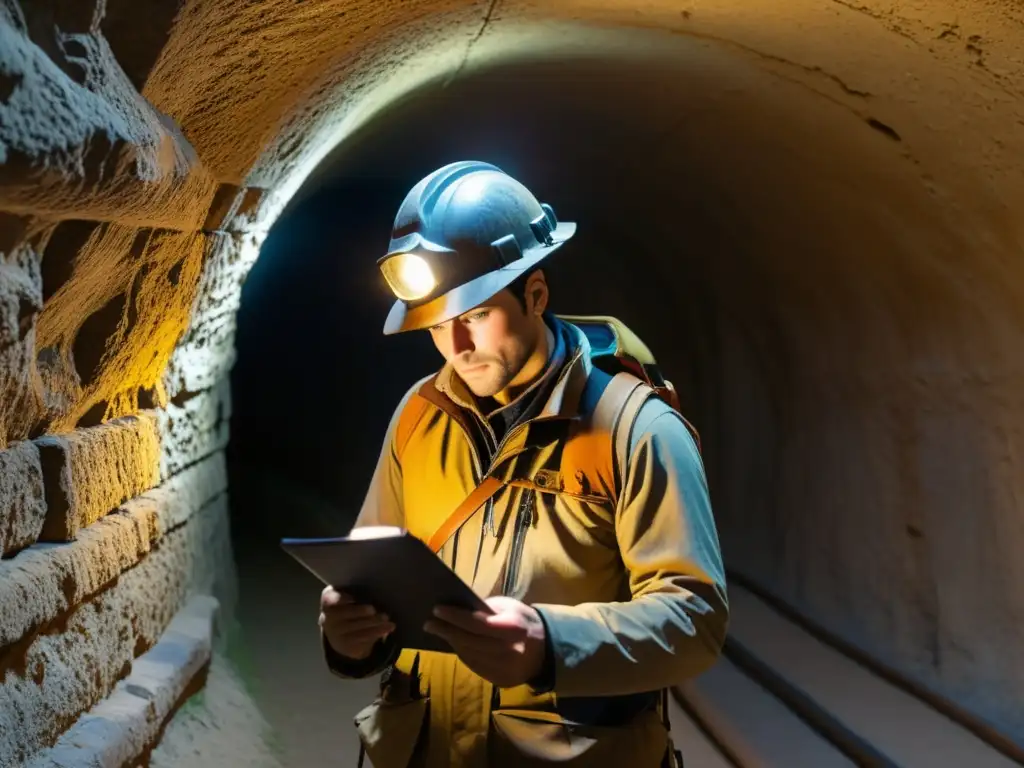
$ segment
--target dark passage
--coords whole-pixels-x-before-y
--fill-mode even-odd
[[[910,164],[897,159],[899,142],[841,107],[708,49],[698,49],[683,64],[589,60],[524,62],[421,91],[376,119],[325,159],[273,229],[242,292],[230,454],[233,523],[242,584],[241,620],[269,634],[252,645],[268,689],[262,703],[276,724],[293,723],[294,766],[353,741],[350,716],[374,685],[344,688],[321,664],[316,625],[319,585],[275,549],[277,537],[344,534],[359,507],[391,412],[404,390],[441,361],[424,333],[385,338],[380,332],[391,298],[376,268],[399,203],[414,181],[453,159],[480,159],[502,167],[580,229],[576,238],[551,261],[548,270],[556,312],[617,315],[646,340],[681,393],[684,409],[702,434],[707,469],[727,563],[859,648],[1013,732],[1024,724],[1010,707],[1014,687],[985,656],[945,661],[963,633],[997,613],[1002,596],[943,616],[950,586],[984,578],[972,554],[936,567],[934,545],[953,538],[972,482],[965,468],[979,459],[932,418],[934,402],[972,384],[946,375],[979,354],[970,344],[999,313],[998,291],[984,316],[968,311],[970,298],[952,277],[964,252],[961,237]],[[297,688],[315,685],[316,708]]]

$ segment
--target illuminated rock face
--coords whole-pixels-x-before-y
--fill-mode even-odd
[[[606,58],[598,80],[538,80],[523,109],[568,102],[610,133],[579,134],[574,161],[552,162],[544,180],[635,238],[636,259],[609,269],[609,286],[646,289],[660,297],[629,310],[668,368],[695,371],[682,385],[701,425],[726,555],[730,564],[872,653],[1009,730],[1024,731],[1024,523],[1020,509],[1024,366],[1021,361],[1024,125],[1021,12],[1014,2],[928,4],[875,0],[854,4],[813,0],[601,1],[235,3],[223,0],[0,3],[0,549],[10,558],[0,562],[0,764],[42,753],[82,714],[103,700],[194,593],[213,594],[229,607],[232,593],[222,467],[231,402],[227,388],[240,289],[268,228],[320,159],[399,96],[425,83],[531,55]],[[596,197],[607,187],[637,190],[616,210],[603,210]],[[33,720],[28,731],[6,726],[20,716]],[[603,29],[562,25],[586,19]],[[633,140],[615,144],[615,125]]]

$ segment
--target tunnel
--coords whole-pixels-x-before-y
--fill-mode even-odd
[[[356,765],[353,715],[376,694],[376,681],[338,681],[325,668],[315,621],[320,585],[279,550],[279,537],[343,535],[355,520],[392,411],[410,384],[441,365],[426,334],[382,335],[391,297],[378,269],[398,206],[413,183],[444,163],[471,158],[499,165],[580,229],[545,266],[556,313],[617,316],[650,346],[697,429],[730,586],[731,636],[719,665],[678,689],[673,728],[689,766],[1024,765],[1024,525],[1018,500],[1022,369],[1019,359],[1024,135],[1021,11],[1013,3],[769,0],[347,3],[117,2],[70,4],[44,1],[0,4],[0,356],[0,615],[0,765]]]

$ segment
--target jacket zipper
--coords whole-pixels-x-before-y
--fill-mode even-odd
[[[527,533],[533,522],[534,516],[534,505],[535,491],[523,489],[523,500],[518,509],[508,563],[501,594],[510,595],[516,584],[524,546]]]
[[[463,432],[469,444],[477,475],[475,481],[478,486],[494,469],[504,447],[511,437],[527,426],[527,424],[519,424],[509,430],[497,444],[492,454],[486,472],[481,472],[483,463],[472,437],[464,427],[456,419],[456,423]],[[496,535],[494,524],[494,505],[493,496],[485,503],[484,530],[490,529],[491,535]],[[582,355],[582,351],[577,351],[575,355],[565,364],[564,371],[568,371]],[[519,534],[520,524],[517,515],[516,528],[516,535],[519,540],[525,537],[525,530]],[[530,499],[530,506],[529,513],[532,521],[532,499]],[[489,425],[484,425],[484,429],[490,430]]]
[[[495,466],[495,462],[499,459],[503,448],[512,436],[526,427],[530,422],[518,424],[505,434],[501,441],[499,441],[494,451],[485,476],[489,475]],[[577,351],[573,358],[565,364],[564,370],[567,371],[575,364],[577,360],[583,353]],[[478,482],[483,482],[481,478]]]

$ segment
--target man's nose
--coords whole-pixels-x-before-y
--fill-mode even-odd
[[[475,349],[470,332],[463,323],[457,321],[452,323],[451,349],[454,356],[465,352],[470,352]]]

